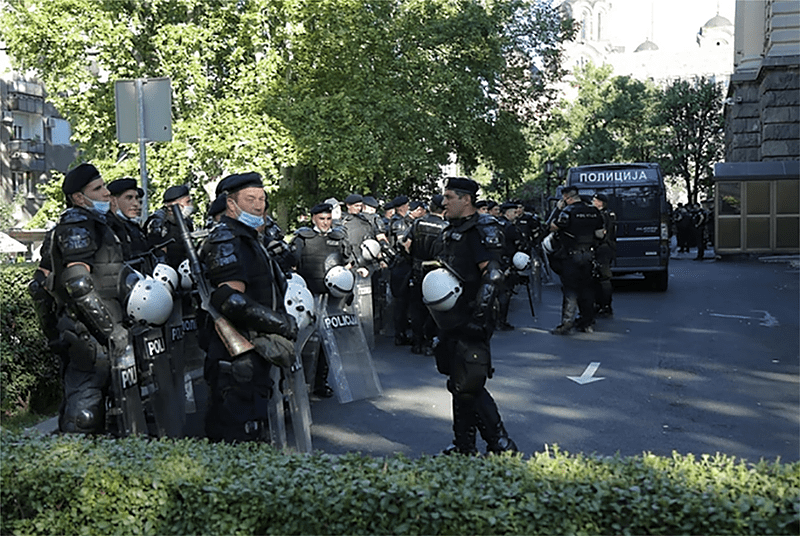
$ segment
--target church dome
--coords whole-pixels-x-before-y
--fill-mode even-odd
[[[660,50],[658,46],[648,38],[633,51],[636,52],[649,51],[653,51]]]
[[[703,25],[703,28],[718,28],[728,26],[734,26],[728,19],[717,14],[717,15],[708,21]]]

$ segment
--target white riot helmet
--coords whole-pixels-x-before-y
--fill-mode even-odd
[[[517,251],[514,255],[512,259],[512,263],[517,270],[522,271],[526,270],[530,266],[531,260],[531,256],[521,251]]]
[[[362,257],[366,260],[371,261],[375,261],[380,259],[381,253],[381,246],[376,240],[372,239],[365,239],[360,246]]]
[[[426,275],[423,280],[422,285],[422,289],[423,303],[431,309],[437,311],[449,311],[455,304],[463,291],[463,287],[457,278],[449,271],[443,268],[437,268]]]
[[[137,322],[144,322],[150,325],[161,325],[165,323],[172,313],[173,301],[172,296],[166,285],[148,276],[136,283],[128,299],[126,310],[129,317]]]
[[[292,271],[287,276],[287,284],[296,284],[301,285],[308,288],[307,283],[303,277],[296,272]]]
[[[160,282],[171,292],[172,292],[178,289],[179,277],[175,269],[167,264],[160,263],[155,266],[152,278]]]
[[[298,277],[293,277],[287,280],[287,288],[284,300],[284,304],[287,312],[295,318],[299,330],[302,330],[313,323],[314,317],[314,300],[313,296],[306,286],[304,281]]]
[[[178,271],[180,278],[180,284],[182,289],[187,290],[192,289],[193,285],[193,281],[192,274],[190,266],[189,259],[185,259],[179,266]]]
[[[555,237],[554,233],[549,233],[542,243],[543,250],[548,254],[552,254],[555,250],[555,245],[554,243]]]
[[[354,273],[341,266],[333,266],[326,274],[324,280],[325,286],[333,296],[341,298],[353,291],[355,280]]]

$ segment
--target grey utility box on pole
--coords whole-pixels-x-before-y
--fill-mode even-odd
[[[116,126],[118,142],[123,143],[139,143],[141,184],[146,196],[142,202],[143,219],[147,218],[148,213],[146,155],[146,143],[154,141],[172,141],[171,116],[171,86],[169,77],[148,79],[120,80],[115,81]]]

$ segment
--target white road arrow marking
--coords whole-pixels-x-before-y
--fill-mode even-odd
[[[580,377],[572,376],[568,376],[569,379],[581,385],[586,384],[605,379],[604,377],[593,377],[594,374],[600,366],[600,362],[591,362],[587,367]]]
[[[779,325],[777,318],[771,315],[769,312],[761,310],[752,310],[755,312],[763,313],[763,317],[754,317],[739,315],[732,315],[716,313],[709,313],[709,316],[712,316],[724,318],[731,318],[751,320],[759,320],[759,325],[767,327],[774,327]]]

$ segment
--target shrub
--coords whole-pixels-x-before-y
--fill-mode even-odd
[[[36,268],[35,263],[0,265],[0,409],[5,417],[26,411],[45,412],[54,406],[61,398],[59,359],[49,349],[27,290],[27,286]]]
[[[526,458],[506,455],[487,458],[425,457],[413,461],[401,455],[375,459],[358,454],[338,455],[281,453],[264,444],[227,445],[192,439],[168,440],[86,438],[79,436],[23,436],[19,433],[1,432],[0,534],[19,534],[323,534],[797,534],[800,529],[800,463],[762,462],[750,465],[724,455],[659,457],[649,454],[627,458],[572,455],[555,449]]]

